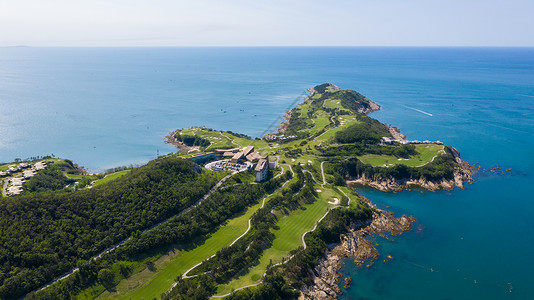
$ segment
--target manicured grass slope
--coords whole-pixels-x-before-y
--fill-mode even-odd
[[[103,178],[95,181],[93,184],[93,186],[97,186],[111,181],[118,178],[122,177],[122,176],[127,174],[132,170],[123,170],[125,171],[121,171],[117,172],[107,175]]]
[[[421,144],[416,146],[416,150],[418,154],[408,159],[399,159],[393,156],[381,155],[377,155],[371,154],[358,157],[362,162],[369,164],[374,167],[379,166],[390,165],[388,164],[395,165],[402,164],[411,167],[418,167],[431,162],[433,158],[440,154],[444,152],[444,145],[430,144]]]
[[[237,238],[245,232],[248,227],[248,221],[254,212],[260,208],[261,202],[249,208],[243,215],[242,215],[228,221],[229,222],[214,233],[201,245],[191,250],[180,251],[176,254],[165,255],[157,260],[164,261],[156,271],[152,272],[146,270],[120,282],[116,288],[116,292],[111,293],[107,291],[100,295],[97,299],[151,299],[169,290],[176,278],[195,265],[211,256],[223,248],[231,244]]]
[[[319,194],[318,198],[313,204],[304,205],[302,209],[298,209],[281,218],[276,225],[280,228],[274,231],[275,237],[271,248],[265,250],[259,261],[259,264],[251,268],[250,271],[238,278],[233,280],[227,284],[219,286],[217,290],[217,295],[221,295],[226,294],[237,288],[253,284],[258,283],[271,262],[274,264],[282,262],[282,259],[287,257],[290,251],[302,245],[302,235],[307,231],[312,230],[316,223],[326,212],[332,205],[327,202],[338,196],[335,192],[329,189],[323,189]]]

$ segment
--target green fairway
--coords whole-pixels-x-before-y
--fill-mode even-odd
[[[424,165],[432,161],[435,156],[444,152],[443,145],[431,144],[421,144],[415,145],[418,154],[408,159],[399,159],[393,156],[382,155],[378,155],[370,154],[357,157],[363,162],[369,164],[374,167],[379,166],[393,165],[402,164],[411,167],[416,167]]]
[[[93,182],[92,186],[97,186],[113,180],[123,176],[130,172],[132,170],[123,170],[125,171],[121,171],[106,175],[104,178],[97,180],[94,182]]]
[[[345,111],[350,112],[350,110],[345,108],[340,104],[340,100],[336,98],[330,98],[325,100],[323,105],[327,108],[335,108],[340,110],[341,111]]]
[[[83,188],[100,187],[79,194],[92,202],[94,193],[110,198],[95,198],[95,205],[87,207],[88,215],[98,219],[102,213],[114,209],[112,216],[127,211],[110,236],[99,242],[107,247],[123,236],[131,235],[127,243],[109,248],[115,253],[94,256],[98,263],[89,267],[95,276],[84,276],[84,268],[71,270],[76,275],[58,279],[57,288],[37,292],[38,298],[74,299],[156,299],[165,294],[173,299],[179,298],[190,299],[214,294],[222,297],[239,289],[259,285],[248,292],[274,298],[273,285],[262,284],[266,271],[283,277],[293,290],[302,279],[299,268],[308,268],[311,259],[321,259],[324,248],[320,241],[337,241],[354,216],[361,221],[371,218],[372,203],[346,184],[348,179],[371,178],[402,181],[423,178],[439,178],[458,170],[454,155],[444,145],[430,144],[405,145],[385,142],[392,137],[391,127],[366,115],[377,108],[373,102],[353,90],[340,91],[337,86],[326,83],[309,90],[313,94],[278,118],[284,120],[277,129],[272,126],[265,130],[266,135],[251,138],[243,134],[200,126],[174,130],[169,133],[166,142],[176,146],[179,151],[165,155],[135,171],[116,168],[120,172],[85,175],[69,161],[46,159],[51,173],[57,168],[72,180],[58,188],[68,187],[75,192]],[[99,234],[92,224],[87,224],[88,243],[80,244],[84,252],[73,252],[71,261],[76,262],[95,251],[90,246],[95,239],[89,234]],[[208,163],[230,158],[248,166],[243,172],[213,168]],[[170,214],[174,205],[189,206],[187,213],[163,226],[152,222]],[[322,223],[320,231],[308,237],[310,249],[303,250],[305,233],[312,231],[331,208],[336,210]],[[252,145],[256,154],[247,156],[223,149],[242,149]],[[257,153],[278,165],[274,167],[254,157]],[[265,170],[270,179],[264,182],[254,182]],[[41,278],[22,275],[41,284],[45,277],[39,270]],[[244,112],[241,116],[252,122],[257,119]],[[6,268],[7,278],[18,275]],[[65,227],[61,223],[50,230],[61,230]],[[33,182],[45,181],[39,175]],[[122,199],[126,205],[116,206]],[[300,255],[288,264],[293,255]],[[128,219],[135,210],[135,218]],[[203,194],[202,201],[194,202]],[[0,165],[1,171],[9,165]]]
[[[349,124],[350,125],[354,124],[358,122],[356,119],[352,118],[346,118],[340,117],[340,121],[344,123],[343,124],[337,127],[329,129],[315,139],[318,143],[326,141],[335,136],[335,133],[346,128]]]
[[[245,232],[248,227],[248,221],[254,212],[260,208],[262,203],[261,202],[249,208],[244,214],[231,220],[214,233],[200,246],[188,251],[180,251],[176,250],[177,254],[165,255],[158,259],[155,264],[158,266],[156,271],[152,272],[146,269],[139,273],[133,275],[127,279],[121,281],[116,288],[116,292],[111,292],[107,291],[101,294],[97,299],[152,299],[169,290],[177,277],[195,265],[211,256],[228,245]]]
[[[261,140],[249,139],[238,137],[233,136],[227,133],[223,133],[223,135],[227,136],[228,138],[233,140],[235,144],[239,145],[240,147],[253,146],[254,146],[256,150],[260,148],[267,147],[268,145],[267,141]]]
[[[323,111],[319,111],[319,113],[318,114],[313,116],[313,119],[315,123],[315,126],[309,130],[311,131],[309,132],[315,133],[324,128],[331,123],[330,120],[330,115]]]
[[[298,209],[289,215],[283,215],[276,225],[280,228],[274,231],[275,239],[270,249],[265,250],[259,260],[259,264],[251,268],[248,273],[224,285],[219,286],[216,295],[224,295],[238,288],[260,282],[261,278],[265,272],[268,265],[272,262],[273,264],[278,263],[288,256],[290,251],[302,245],[302,235],[307,231],[312,230],[316,223],[326,212],[332,205],[327,202],[340,197],[337,193],[329,189],[316,188],[323,189],[319,193],[318,199],[312,204],[304,205],[302,209]]]
[[[234,148],[237,147],[242,148],[248,146],[253,146],[258,149],[259,148],[267,147],[268,143],[263,140],[249,139],[235,136],[227,132],[211,130],[200,128],[193,128],[191,129],[185,129],[181,130],[182,134],[195,135],[203,138],[209,140],[211,144],[207,147],[206,151],[212,151],[216,149]]]

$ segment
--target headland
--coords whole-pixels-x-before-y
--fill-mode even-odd
[[[407,188],[418,187],[430,190],[464,188],[464,181],[471,182],[471,166],[461,160],[458,151],[438,141],[408,141],[398,128],[387,125],[367,116],[381,107],[359,93],[327,83],[309,89],[309,94],[303,102],[288,111],[276,132],[254,139],[241,134],[202,127],[192,127],[171,131],[165,141],[177,146],[180,151],[157,159],[148,164],[117,176],[103,178],[103,184],[73,192],[48,196],[57,198],[59,203],[67,204],[81,197],[93,206],[83,206],[83,213],[91,216],[94,224],[107,220],[99,215],[105,206],[107,218],[125,213],[118,208],[128,207],[131,215],[118,221],[118,230],[82,255],[70,254],[62,261],[65,275],[40,287],[34,286],[27,299],[64,296],[66,291],[88,298],[150,298],[173,299],[181,297],[202,298],[212,297],[247,298],[267,292],[286,298],[320,299],[335,298],[340,291],[337,287],[340,277],[337,273],[344,257],[354,257],[363,266],[370,267],[379,255],[366,236],[389,233],[394,236],[410,229],[415,217],[405,216],[397,218],[391,213],[380,209],[352,188],[352,184],[366,185],[384,191],[397,191]],[[111,195],[120,205],[102,202],[101,194]],[[90,237],[90,227],[88,223],[80,232]],[[77,259],[87,260],[75,268],[70,262]],[[144,215],[151,216],[141,224],[135,220]],[[74,237],[71,243],[83,243]],[[49,274],[42,278],[53,279]]]

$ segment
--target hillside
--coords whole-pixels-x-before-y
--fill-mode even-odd
[[[201,127],[176,130],[168,135],[168,142],[178,144],[182,152],[161,158],[121,176],[112,177],[90,189],[67,192],[40,193],[16,197],[17,203],[6,201],[0,207],[7,219],[2,226],[14,234],[5,237],[12,240],[18,232],[16,225],[10,226],[8,222],[23,225],[30,233],[24,244],[29,255],[51,242],[50,237],[65,236],[60,247],[42,252],[54,258],[38,260],[31,266],[23,263],[2,272],[3,284],[0,290],[5,298],[26,293],[62,273],[72,270],[72,274],[46,288],[28,295],[28,299],[66,299],[76,297],[82,299],[150,299],[160,297],[164,299],[206,298],[213,295],[242,299],[271,297],[294,298],[317,277],[308,271],[322,261],[327,243],[337,242],[350,230],[365,228],[377,220],[388,225],[375,232],[393,232],[397,234],[410,229],[413,219],[402,217],[398,219],[378,209],[348,186],[352,183],[363,184],[384,190],[396,190],[415,185],[430,189],[462,187],[465,180],[470,180],[468,165],[461,161],[456,150],[438,142],[406,141],[396,128],[391,128],[367,115],[379,109],[378,105],[355,91],[343,90],[329,83],[313,87],[305,101],[289,111],[278,132],[254,139],[240,134]],[[278,167],[269,171],[266,181],[255,183],[253,170],[220,169],[226,172],[214,172],[210,166],[198,174],[189,158],[213,160],[215,151],[221,155],[234,149],[245,149],[252,146],[255,154],[250,160],[265,156]],[[33,221],[27,225],[16,218],[29,209]],[[46,226],[42,228],[34,221],[44,219],[38,213],[44,202]],[[121,241],[125,243],[100,256],[96,253]],[[5,248],[10,259],[18,249],[13,245]],[[365,240],[355,232],[351,243],[357,244]]]

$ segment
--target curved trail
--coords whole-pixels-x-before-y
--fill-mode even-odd
[[[223,178],[214,186],[201,198],[197,202],[176,214],[145,229],[141,233],[141,234],[167,222],[172,218],[177,217],[183,214],[188,212],[192,209],[199,205],[206,199],[216,190],[229,178],[239,172],[234,172],[227,175]],[[75,268],[58,277],[38,288],[32,291],[33,292],[39,291],[44,289],[55,283],[64,279],[79,271],[79,268]],[[90,261],[98,259],[107,253],[111,252],[131,239],[133,237],[129,237],[109,247],[103,251],[89,259],[88,261]]]
[[[312,173],[313,172],[311,172],[307,170],[303,170],[303,172],[309,173],[314,181],[321,186],[323,186],[327,183],[326,180],[324,170],[323,163],[324,165],[325,161],[322,161],[320,165],[321,169],[322,179],[323,177],[323,182],[321,183],[315,179]]]
[[[433,157],[432,158],[431,160],[423,164],[416,166],[414,167],[422,167],[433,162],[437,156],[438,157],[440,154],[444,153],[444,150],[443,149],[439,151],[438,154]]]
[[[261,207],[258,210],[264,207],[266,199],[273,195],[275,193],[286,185],[294,176],[294,172],[291,167],[290,165],[287,165],[292,174],[292,178],[291,178],[285,182],[282,186],[263,198]],[[196,277],[197,275],[188,276],[187,274],[194,269],[199,266],[206,261],[214,257],[216,253],[205,260],[199,263],[192,267],[182,274],[182,278],[184,279]],[[245,232],[233,241],[228,247],[232,246],[249,232],[251,228],[251,217],[248,221],[248,227]],[[171,289],[175,287],[177,283],[175,281],[171,287]],[[282,170],[282,172],[281,173],[277,175],[277,177],[282,175],[284,170],[281,166]]]
[[[9,180],[7,178],[4,182],[3,188],[2,191],[2,195],[3,197],[7,197],[7,188]]]
[[[231,143],[240,148],[242,146],[236,143],[235,142],[233,139],[231,139],[223,134],[222,132],[219,132],[219,134],[230,141]]]
[[[336,205],[328,209],[324,215],[320,219],[316,221],[314,227],[310,230],[304,232],[301,238],[302,240],[304,250],[308,247],[305,241],[305,236],[306,234],[314,231],[322,220],[334,209],[342,207],[350,207],[351,198],[342,190],[338,187],[336,187],[344,196],[348,198],[347,206]],[[223,298],[231,295],[236,291],[256,286],[260,285],[264,281],[260,281],[260,282],[253,284],[240,287],[236,289],[229,293],[222,295],[215,295],[209,297],[211,298]],[[296,255],[292,255],[287,259],[279,263],[274,264],[270,267],[274,267],[286,263],[292,259]],[[326,182],[324,175],[323,162],[321,163],[321,167],[323,178],[323,186]],[[310,171],[303,170],[311,174],[314,181],[322,186],[320,183],[316,181]],[[263,275],[264,277],[267,272],[267,269]]]

